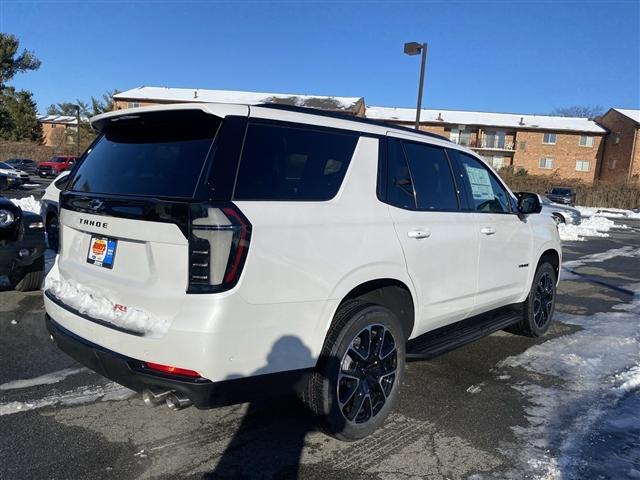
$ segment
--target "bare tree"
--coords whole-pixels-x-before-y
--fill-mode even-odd
[[[577,106],[563,107],[554,109],[550,114],[554,116],[569,117],[580,117],[592,119],[604,114],[604,109],[601,105],[585,106],[575,105]]]

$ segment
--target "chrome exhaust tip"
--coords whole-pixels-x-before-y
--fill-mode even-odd
[[[181,393],[173,392],[166,397],[166,404],[169,409],[173,411],[177,411],[183,409],[192,405],[192,401]]]
[[[149,389],[145,389],[142,393],[142,398],[145,405],[149,407],[155,407],[162,404],[170,394],[174,393],[172,390],[160,391],[153,391]]]

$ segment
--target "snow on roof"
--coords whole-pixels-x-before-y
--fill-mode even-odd
[[[42,123],[46,122],[47,123],[77,124],[77,120],[75,116],[50,115],[37,116],[37,120]]]
[[[113,95],[115,99],[184,102],[213,103],[245,104],[252,105],[264,103],[276,103],[304,107],[343,111],[358,111],[358,105],[364,101],[361,97],[345,97],[266,93],[239,91],[177,88],[163,87],[151,87],[143,86]]]
[[[526,129],[557,130],[603,133],[607,131],[593,121],[586,118],[576,117],[565,117],[541,115],[499,113],[429,109],[422,109],[420,122],[460,125],[472,125]],[[409,122],[415,121],[416,110],[408,108],[380,107],[366,106],[366,118],[388,121]]]
[[[612,110],[614,110],[638,123],[640,123],[640,110],[632,109],[625,109],[615,108]]]

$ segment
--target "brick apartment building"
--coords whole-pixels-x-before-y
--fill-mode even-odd
[[[604,137],[607,131],[594,122],[585,118],[579,118],[533,115],[441,110],[422,110],[420,129],[445,136],[455,143],[467,146],[475,151],[496,168],[512,165],[516,169],[523,168],[532,174],[556,174],[564,178],[574,178],[589,182],[594,181],[602,154]],[[413,126],[415,119],[415,109],[367,106],[365,117],[409,126]]]
[[[311,108],[315,108],[364,117],[365,109],[364,97],[356,97],[313,96],[307,95],[281,94],[235,91],[194,89],[159,87],[139,87],[114,95],[114,106],[116,110],[127,108],[147,106],[161,104],[195,102],[193,103],[227,103],[250,104],[272,103]]]
[[[41,124],[43,133],[43,144],[47,146],[60,147],[66,144],[74,144],[75,132],[77,132],[77,118],[73,116],[45,115],[38,117],[38,122]]]
[[[589,183],[597,179],[616,181],[628,181],[636,179],[640,173],[640,157],[639,136],[640,119],[638,110],[610,109],[598,122],[585,118],[443,110],[422,110],[421,115],[421,129],[442,135],[456,143],[470,147],[496,168],[511,166],[516,170],[523,168],[531,174],[554,175],[565,178],[579,179]],[[114,95],[114,106],[116,110],[162,104],[194,102],[261,104],[274,103],[321,109],[413,127],[416,109],[366,106],[363,97],[319,96],[216,90],[157,87],[139,87]]]
[[[613,108],[597,119],[598,123],[606,128],[609,132],[605,140],[603,157],[604,161],[600,163],[599,178],[605,181],[620,182],[638,182],[640,178],[640,110],[621,109]]]

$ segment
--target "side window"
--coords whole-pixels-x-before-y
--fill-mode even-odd
[[[356,134],[333,132],[313,129],[261,124],[249,124],[244,145],[235,187],[234,198],[238,200],[281,200],[322,201],[332,199],[339,190],[359,138]]]
[[[415,209],[416,205],[413,183],[400,140],[388,138],[387,173],[387,201],[391,204],[400,208],[411,209]]]
[[[469,200],[473,209],[478,212],[497,213],[510,213],[511,209],[510,195],[496,179],[486,166],[476,159],[470,156],[460,152],[456,152],[470,196]]]
[[[403,142],[404,147],[415,190],[417,209],[425,211],[452,211],[458,209],[458,199],[450,165],[443,148],[412,142]]]

